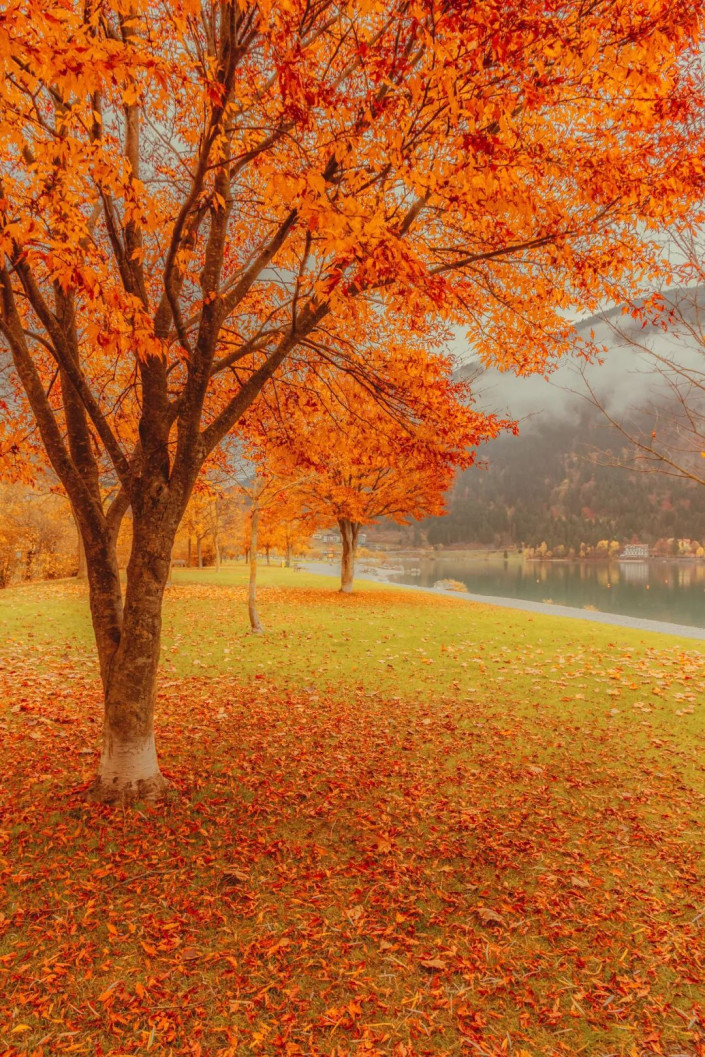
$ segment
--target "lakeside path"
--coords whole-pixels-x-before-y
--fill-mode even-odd
[[[465,591],[456,591],[392,582],[385,576],[366,569],[361,575],[356,575],[356,579],[362,582],[380,583],[399,588],[457,598],[488,605],[615,626],[705,641],[705,627],[697,627],[599,611],[585,610],[575,607],[537,602],[521,599],[478,594]],[[332,576],[339,575],[339,564],[334,562],[303,562],[302,566],[310,574]]]

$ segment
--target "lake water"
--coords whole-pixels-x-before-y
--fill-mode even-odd
[[[390,581],[429,587],[439,580],[448,578],[460,581],[473,593],[564,605],[705,628],[705,562],[691,563],[663,560],[619,562],[541,562],[494,559],[469,559],[448,555],[424,559],[403,560],[404,572],[390,575]]]

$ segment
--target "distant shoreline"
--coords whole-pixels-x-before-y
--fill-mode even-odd
[[[366,569],[355,578],[362,582],[380,583],[397,588],[424,592],[447,597],[453,597],[478,603],[546,615],[575,619],[660,634],[665,634],[697,640],[705,640],[705,628],[689,625],[676,624],[649,619],[589,610],[566,606],[520,599],[477,594],[472,592],[447,590],[437,588],[395,583],[384,576],[384,570],[380,570],[380,575],[374,575],[371,570]],[[339,576],[339,564],[334,562],[305,561],[300,564],[307,572],[318,575]]]
[[[645,557],[625,557],[617,556],[608,558],[594,556],[553,558],[528,556],[523,559],[528,562],[544,564],[567,564],[584,563],[609,565],[614,564],[669,564],[698,565],[705,564],[705,558],[694,556],[667,556],[660,555]]]

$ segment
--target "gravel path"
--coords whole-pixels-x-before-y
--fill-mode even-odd
[[[356,580],[383,583],[399,588],[433,593],[480,603],[552,616],[564,617],[651,632],[667,634],[705,641],[705,628],[671,623],[644,618],[588,610],[567,606],[536,602],[528,600],[475,594],[470,592],[448,591],[436,588],[394,583],[388,580],[384,573],[365,569]],[[301,567],[314,574],[334,576],[339,575],[339,567],[336,563],[304,562]]]

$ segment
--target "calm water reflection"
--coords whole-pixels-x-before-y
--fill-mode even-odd
[[[439,579],[450,578],[463,582],[472,593],[550,602],[581,608],[590,607],[603,611],[701,627],[705,627],[705,562],[689,563],[670,561],[618,562],[518,562],[514,559],[473,560],[449,556],[404,562],[405,573],[389,577],[397,582],[431,586]]]

